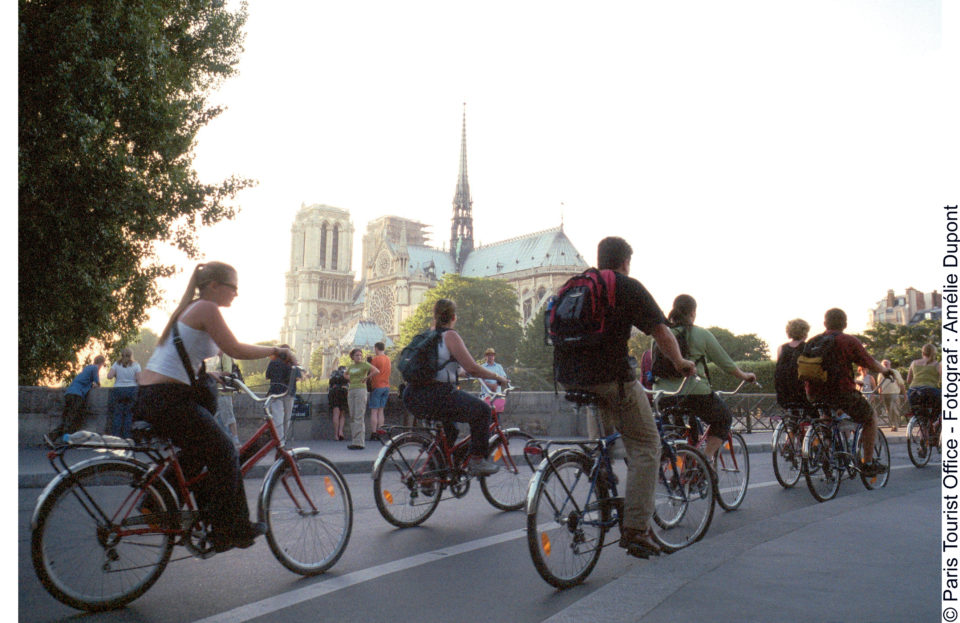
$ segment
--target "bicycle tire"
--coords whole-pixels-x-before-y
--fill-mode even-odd
[[[31,537],[31,552],[34,569],[44,588],[58,601],[76,609],[95,612],[120,608],[144,594],[158,579],[169,561],[174,543],[172,535],[161,531],[149,532],[119,537],[113,519],[126,520],[131,528],[139,507],[144,503],[155,514],[175,510],[176,504],[168,490],[163,487],[141,487],[146,468],[131,462],[98,461],[79,469],[56,484],[42,500],[36,512]],[[97,507],[108,522],[94,516]]]
[[[804,474],[809,491],[818,502],[825,502],[834,498],[838,493],[843,475],[843,469],[839,467],[833,444],[831,427],[811,426],[805,435],[803,447],[804,457],[807,464],[807,469]]]
[[[609,511],[601,507],[591,493],[591,460],[582,452],[574,450],[562,450],[541,464],[531,483],[531,497],[527,512],[527,542],[533,563],[540,576],[549,584],[559,589],[565,589],[582,583],[599,561],[606,531],[599,523],[609,517]],[[593,500],[588,509],[587,502]]]
[[[882,431],[878,428],[876,438],[874,444],[874,459],[887,468],[882,473],[871,476],[867,476],[861,472],[860,477],[862,482],[867,489],[871,490],[885,487],[889,479],[890,471],[890,456],[888,443],[885,436]],[[861,429],[858,431],[855,454],[859,459],[863,454]]]
[[[520,510],[524,506],[533,470],[523,456],[523,449],[526,443],[532,436],[519,430],[504,431],[505,440],[498,435],[491,440],[488,459],[501,467],[496,474],[480,478],[480,484],[483,495],[491,505],[501,510],[508,511]]]
[[[685,443],[672,444],[674,453],[672,457],[666,448],[662,451],[655,492],[655,509],[651,526],[654,537],[666,551],[673,552],[688,546],[702,539],[711,524],[716,500],[715,489],[709,464],[703,453]]]
[[[439,504],[443,488],[442,474],[445,465],[438,453],[431,449],[433,445],[429,438],[416,434],[403,434],[390,440],[383,456],[374,470],[374,498],[379,512],[389,523],[400,528],[412,527],[421,524],[433,514]]]
[[[353,506],[349,488],[343,476],[334,464],[321,455],[308,452],[300,452],[293,455],[297,470],[296,476],[286,461],[281,462],[264,483],[262,491],[262,517],[267,526],[267,542],[273,554],[284,567],[300,575],[311,576],[322,573],[334,565],[344,553],[351,536],[353,521]]]
[[[781,487],[790,488],[797,484],[802,474],[802,451],[798,436],[798,427],[793,428],[793,441],[791,441],[791,427],[781,420],[776,426],[772,436],[772,459],[774,474]]]
[[[928,424],[916,416],[913,416],[908,423],[907,428],[907,445],[908,455],[912,464],[918,468],[923,468],[928,464],[931,458],[933,448],[929,446],[929,435]]]
[[[731,432],[728,440],[725,440],[718,451],[714,465],[716,469],[717,503],[726,511],[734,511],[743,503],[748,489],[750,468],[748,448],[744,439],[739,433]]]

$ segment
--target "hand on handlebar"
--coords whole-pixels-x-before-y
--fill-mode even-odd
[[[685,376],[692,376],[697,374],[696,366],[695,362],[686,359],[682,359],[679,366],[679,371]]]

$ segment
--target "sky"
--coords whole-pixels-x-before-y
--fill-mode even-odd
[[[430,224],[437,247],[447,240],[458,167],[462,117],[466,103],[468,164],[476,243],[490,243],[560,225],[591,264],[600,238],[619,234],[633,245],[632,275],[644,283],[666,313],[676,295],[687,292],[698,300],[698,324],[760,335],[775,353],[788,319],[804,317],[818,333],[826,308],[845,308],[852,333],[864,330],[870,309],[892,289],[941,290],[945,204],[958,202],[958,8],[925,1],[669,2],[431,2],[250,0],[245,49],[236,73],[211,98],[228,109],[199,133],[194,164],[202,180],[214,182],[233,174],[258,179],[257,187],[236,195],[239,217],[204,230],[199,238],[204,258],[231,262],[239,271],[240,295],[224,316],[241,341],[279,339],[290,254],[290,227],[301,205],[326,204],[349,210],[355,230],[353,270],[360,275],[361,238],[370,220],[390,213]],[[168,304],[152,313],[148,326],[159,332],[185,287],[193,262],[166,252],[163,257],[185,268],[178,276],[162,283]]]

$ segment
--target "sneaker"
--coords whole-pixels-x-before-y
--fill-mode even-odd
[[[347,449],[352,450],[363,450],[365,446],[355,444],[351,444],[347,446]]]
[[[876,476],[887,472],[887,467],[875,460],[870,463],[861,463],[860,468],[860,472],[864,475],[868,477]]]
[[[499,466],[482,457],[476,456],[472,456],[467,463],[467,471],[472,476],[488,476],[496,473],[500,470]]]

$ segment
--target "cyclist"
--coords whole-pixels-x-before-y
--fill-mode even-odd
[[[246,548],[253,544],[255,537],[265,533],[265,524],[251,523],[240,471],[237,451],[231,439],[218,425],[212,415],[199,405],[186,369],[171,336],[175,322],[195,374],[204,359],[214,356],[221,350],[234,359],[258,359],[275,355],[296,362],[293,351],[276,347],[251,345],[238,342],[221,315],[219,307],[229,307],[238,293],[238,278],[235,268],[220,262],[208,262],[195,267],[184,295],[158,340],[158,344],[143,373],[134,414],[152,424],[157,435],[171,439],[181,450],[181,464],[187,473],[198,473],[206,465],[208,476],[201,491],[196,492],[199,503],[213,529],[211,537],[214,549],[220,553],[234,547]]]
[[[834,335],[837,364],[841,372],[834,374],[828,373],[826,383],[806,382],[806,390],[809,398],[813,401],[826,402],[831,408],[843,411],[855,422],[862,424],[863,458],[874,456],[874,445],[878,426],[875,414],[855,383],[851,370],[851,365],[856,364],[870,371],[890,375],[892,371],[869,355],[858,339],[843,332],[847,325],[847,318],[844,311],[835,307],[826,312],[824,320],[825,331],[823,335]],[[873,476],[885,472],[887,468],[874,459],[869,462],[862,462],[860,469],[864,475]]]
[[[709,381],[707,362],[712,362],[729,374],[743,381],[756,382],[756,374],[741,370],[709,331],[694,325],[697,311],[697,303],[691,295],[683,294],[676,297],[668,317],[675,335],[683,334],[688,348],[686,356],[696,361],[698,378],[688,381],[683,393],[677,396],[667,396],[660,400],[663,407],[678,406],[710,426],[704,454],[714,462],[717,452],[728,435],[732,421],[732,414],[727,406],[713,391]],[[657,378],[654,389],[670,392],[677,391],[681,382],[681,378]]]
[[[458,434],[455,422],[467,422],[470,428],[470,456],[466,467],[472,476],[485,476],[494,474],[499,470],[498,466],[486,459],[489,451],[488,432],[491,416],[490,407],[478,397],[457,389],[457,373],[460,367],[468,374],[476,378],[493,380],[505,387],[509,385],[509,379],[484,368],[476,363],[460,336],[454,329],[457,319],[455,303],[448,299],[439,299],[434,306],[434,328],[442,334],[437,348],[439,369],[433,383],[423,384],[410,384],[403,390],[403,402],[408,409],[418,417],[443,421],[445,435],[452,444]]]
[[[631,365],[628,346],[631,330],[634,326],[652,337],[677,368],[688,374],[694,374],[695,364],[682,358],[679,347],[656,301],[639,281],[629,277],[632,248],[623,238],[607,237],[600,241],[598,248],[598,268],[612,270],[615,274],[614,306],[599,349],[582,351],[577,357],[564,356],[559,348],[554,350],[556,379],[566,389],[579,389],[596,394],[599,399],[597,406],[606,430],[619,429],[629,462],[625,489],[624,518],[619,545],[640,558],[660,553],[660,548],[650,533],[649,524],[655,508],[655,489],[660,453],[660,438],[650,405]]]
[[[934,413],[939,414],[941,408],[940,404],[941,394],[940,384],[941,380],[941,365],[937,358],[937,347],[931,343],[926,343],[921,350],[921,358],[910,363],[906,382],[909,386],[908,397],[914,415],[923,413],[922,404],[925,400],[931,402],[936,407]]]

